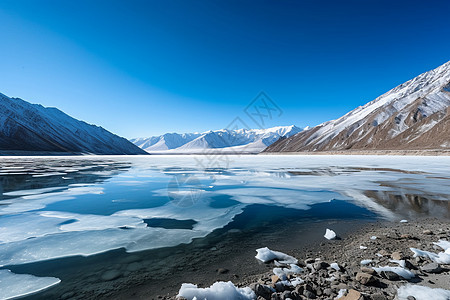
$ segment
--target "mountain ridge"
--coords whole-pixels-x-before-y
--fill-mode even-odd
[[[338,119],[325,122],[286,139],[278,141],[267,148],[263,152],[305,152],[347,150],[389,150],[448,149],[450,145],[450,125],[449,121],[450,111],[450,61],[434,69],[423,73],[392,89],[364,105],[356,108]]]
[[[42,154],[47,152],[53,154],[59,153],[64,154],[112,154],[116,155],[123,154],[147,154],[126,139],[118,136],[101,127],[78,120],[53,107],[45,107],[39,104],[33,104],[19,98],[12,98],[0,93],[0,151],[9,155],[14,154],[14,152],[31,154],[36,153]]]
[[[206,131],[202,133],[186,133],[182,134],[172,133],[167,133],[163,135],[146,138],[137,138],[129,140],[151,154],[202,154],[206,152],[237,153],[258,153],[277,140],[281,137],[291,136],[301,131],[302,129],[293,125],[289,126],[279,126],[266,129],[243,129],[231,130],[227,129],[213,130]]]

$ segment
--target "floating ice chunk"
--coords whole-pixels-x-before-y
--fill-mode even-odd
[[[383,267],[373,267],[373,268],[377,273],[381,273],[383,271],[391,271],[404,278],[405,279],[410,279],[416,276],[415,275],[415,274],[408,270],[404,268],[400,267],[395,267],[385,266]]]
[[[260,248],[256,250],[258,254],[254,257],[265,263],[273,260],[277,260],[282,263],[291,264],[297,264],[298,260],[293,257],[288,255],[281,252],[270,250],[269,248],[265,247],[264,248]]]
[[[365,246],[359,246],[360,249],[363,250],[367,249],[367,247]]]
[[[437,288],[432,288],[423,286],[407,284],[407,285],[400,287],[397,294],[399,300],[407,300],[407,296],[413,296],[417,300],[428,300],[431,298],[434,300],[446,300],[450,299],[450,290],[448,290]]]
[[[427,257],[437,263],[446,264],[450,264],[450,248],[449,248],[444,252],[435,253],[414,248],[410,248],[410,250],[414,253],[414,257],[420,256],[423,257]]]
[[[0,299],[10,299],[17,298],[36,293],[59,283],[61,280],[57,278],[51,277],[39,277],[27,274],[17,274],[13,273],[9,270],[4,269],[0,271]]]
[[[407,223],[408,221],[404,219],[399,221],[401,222],[399,223]]]
[[[361,263],[361,265],[366,265],[371,263],[373,261],[370,259],[365,259],[367,260],[363,260],[359,263]]]
[[[336,234],[333,230],[327,229],[326,228],[326,232],[324,236],[324,237],[329,240],[332,240],[336,238]]]
[[[242,288],[238,288],[230,281],[226,282],[216,282],[208,288],[198,288],[197,285],[186,283],[182,284],[177,297],[184,297],[189,300],[197,299],[202,300],[206,299],[209,300],[220,300],[233,299],[240,300],[251,299],[255,299],[256,297],[255,293],[248,287]]]
[[[371,236],[370,240],[371,239],[372,240],[376,240],[377,238],[377,236]]]
[[[288,275],[298,274],[303,272],[303,269],[300,267],[294,264],[290,264],[290,268],[275,268],[273,269],[273,273],[278,276],[281,280],[286,280]]]

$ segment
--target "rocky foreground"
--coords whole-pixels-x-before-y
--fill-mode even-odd
[[[450,299],[450,291],[437,290],[437,288],[450,290],[450,253],[446,254],[442,248],[449,245],[450,235],[450,223],[442,220],[428,219],[417,221],[411,220],[404,222],[371,224],[343,238],[329,241],[324,238],[323,243],[302,253],[286,253],[298,259],[296,266],[303,268],[302,272],[289,271],[295,269],[292,264],[273,261],[266,263],[271,271],[261,275],[243,279],[241,282],[235,283],[237,287],[249,287],[253,292],[254,298],[259,300],[292,299],[323,299],[362,300],[405,299],[410,300],[431,299],[439,293],[443,293],[442,299]],[[438,258],[431,255],[426,252],[415,255],[411,248],[441,254]],[[433,288],[433,290],[419,288],[414,298],[414,289],[418,286]],[[434,243],[440,241],[439,246]],[[249,296],[249,289],[245,290]],[[218,270],[219,273],[227,270]],[[180,296],[176,299],[185,299]],[[387,266],[393,268],[383,268]]]

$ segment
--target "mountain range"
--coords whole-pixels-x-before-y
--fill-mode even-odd
[[[168,133],[163,135],[146,138],[138,138],[129,140],[149,153],[154,154],[200,154],[217,152],[224,153],[258,153],[279,139],[289,137],[302,131],[300,127],[292,126],[282,126],[265,129],[244,129],[232,130],[224,129],[199,133],[186,133],[182,134],[174,133]]]
[[[118,136],[100,127],[75,119],[55,108],[47,108],[37,104],[32,104],[21,99],[8,97],[0,93],[0,154],[65,154],[134,154],[147,154],[147,153],[124,138]]]
[[[435,150],[450,149],[450,61],[435,69],[424,73],[398,86],[363,106],[356,108],[338,119],[326,122],[299,133],[286,139],[279,140],[268,147],[264,152],[308,152],[346,150],[424,150],[431,149]]]

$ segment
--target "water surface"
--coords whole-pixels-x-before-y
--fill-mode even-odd
[[[188,270],[196,275],[202,256],[220,263],[228,252],[239,244],[249,248],[276,241],[281,234],[290,234],[299,239],[307,238],[312,224],[323,221],[343,222],[348,221],[395,220],[428,216],[450,218],[450,157],[332,156],[215,156],[169,156],[39,157],[0,157],[0,267],[0,279],[8,283],[8,291],[18,294],[48,288],[30,298],[73,298],[100,297],[133,285],[159,281],[177,272],[181,281]]]

